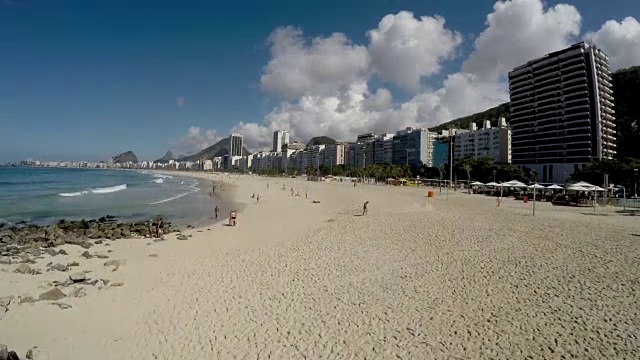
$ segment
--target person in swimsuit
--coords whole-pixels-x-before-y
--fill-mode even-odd
[[[219,211],[219,207],[216,205],[214,209],[215,220],[216,219],[218,219]]]
[[[236,210],[232,210],[230,213],[230,217],[229,224],[231,226],[236,226],[236,222],[237,214]]]
[[[156,234],[158,238],[163,239],[163,233],[164,223],[162,217],[158,217],[156,221]]]
[[[369,201],[366,201],[363,206],[363,211],[362,216],[366,215],[368,212],[368,205]]]
[[[149,221],[148,228],[149,234],[149,238],[154,238],[154,234],[153,227],[154,224],[153,219],[150,219]]]

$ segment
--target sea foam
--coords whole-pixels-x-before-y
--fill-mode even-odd
[[[81,191],[69,193],[58,193],[59,196],[67,197],[71,197],[80,196],[91,193],[98,194],[105,194],[122,191],[127,189],[127,184],[123,184],[119,185],[110,187],[100,188],[89,189]]]
[[[164,179],[162,178],[158,178],[150,181],[156,183],[160,184],[164,183]]]

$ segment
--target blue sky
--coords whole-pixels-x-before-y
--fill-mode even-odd
[[[342,32],[354,43],[367,45],[366,31],[375,28],[383,16],[407,10],[418,16],[439,14],[447,20],[446,26],[461,33],[464,39],[455,60],[444,63],[441,75],[430,78],[430,86],[439,87],[445,75],[457,71],[473,47],[473,38],[485,29],[486,15],[492,11],[493,1],[480,0],[440,1],[413,0],[359,1],[338,0],[204,1],[100,1],[0,0],[0,162],[20,160],[24,158],[101,160],[120,152],[132,150],[142,158],[159,158],[168,148],[179,154],[176,143],[193,126],[218,130],[222,135],[238,122],[259,122],[281,101],[277,96],[260,91],[260,77],[271,56],[265,39],[279,26],[291,25],[303,29],[305,37],[327,36],[335,32]],[[583,30],[596,30],[608,19],[620,20],[626,16],[640,14],[640,1],[615,0],[605,1],[570,1],[581,13]],[[388,84],[396,101],[408,99],[412,96]],[[185,97],[184,106],[177,106],[177,97]]]

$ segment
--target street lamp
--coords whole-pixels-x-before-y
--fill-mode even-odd
[[[637,182],[638,168],[634,169],[634,198],[638,197],[637,196]]]
[[[493,181],[495,184],[496,178],[495,180],[496,174],[496,170],[493,170]]]

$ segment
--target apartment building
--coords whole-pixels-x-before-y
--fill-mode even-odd
[[[282,151],[283,144],[284,145],[289,143],[290,136],[290,133],[287,131],[278,130],[273,133],[273,147],[272,151],[278,153]]]
[[[511,103],[512,157],[513,165],[537,171],[540,182],[563,182],[578,168],[585,167],[595,159],[612,158],[616,153],[614,116],[611,77],[607,55],[597,48],[581,42],[570,47],[531,61],[509,72],[509,84]]]
[[[433,141],[435,137],[435,133],[430,132],[426,129],[417,129],[409,127],[404,130],[398,131],[393,138],[392,165],[408,165],[413,168],[419,167],[424,164],[429,167],[433,167]]]
[[[330,144],[326,145],[322,153],[321,158],[322,164],[330,167],[342,164],[345,164],[345,159],[346,157],[345,150],[348,149],[348,145],[346,148],[344,143],[338,143],[334,144]]]
[[[243,155],[243,135],[239,134],[230,134],[229,139],[229,156],[234,157],[242,157]]]
[[[391,164],[393,156],[393,134],[380,134],[375,137],[374,144],[373,164]]]
[[[489,119],[483,122],[482,128],[478,128],[476,123],[471,123],[469,131],[463,132],[459,132],[454,135],[454,158],[459,159],[468,156],[478,159],[485,157],[491,157],[495,163],[508,164],[512,161],[511,147],[512,137],[511,132],[504,118],[499,118],[497,127],[492,127]]]

